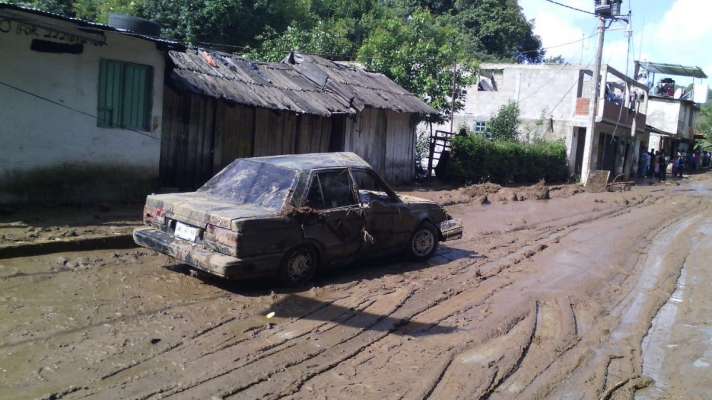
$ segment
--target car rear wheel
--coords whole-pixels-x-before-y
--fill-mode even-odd
[[[431,224],[426,222],[420,225],[412,235],[409,245],[409,252],[412,257],[417,260],[425,260],[431,257],[437,250],[439,243],[439,235],[437,229]]]
[[[281,266],[280,277],[284,284],[291,286],[299,286],[309,283],[315,275],[318,265],[318,256],[314,250],[307,246],[302,246],[290,251],[285,257]]]

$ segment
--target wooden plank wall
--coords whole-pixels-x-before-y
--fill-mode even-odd
[[[215,126],[215,148],[213,165],[215,173],[220,170],[237,158],[250,157],[253,153],[253,141],[255,118],[254,108],[237,105],[231,105],[225,102],[220,101],[218,104]]]
[[[162,185],[181,189],[194,187],[201,184],[213,175],[214,125],[217,102],[213,99],[201,96],[185,95],[166,86],[164,93],[164,104],[161,155],[159,171]]]
[[[385,157],[386,162],[385,169],[388,182],[400,183],[411,182],[415,177],[415,132],[416,124],[415,120],[411,114],[397,112],[388,110],[387,112],[387,135]]]
[[[354,118],[348,118],[346,122],[344,150],[355,152],[371,164],[373,168],[389,182],[396,184],[411,182],[415,176],[415,135],[416,121],[414,115],[407,113],[401,113],[388,110],[380,110],[367,107]]]
[[[343,128],[343,124],[334,124],[331,118],[277,111],[233,104],[204,96],[181,92],[165,87],[160,170],[162,186],[183,189],[195,189],[220,170],[237,158],[285,154],[325,152],[330,151],[330,141],[335,125]]]
[[[352,151],[364,158],[389,182],[396,184],[411,182],[414,178],[415,117],[411,114],[370,108],[365,109],[355,117],[336,117],[330,118],[264,109],[232,104],[204,96],[179,92],[165,87],[160,172],[162,186],[183,189],[195,189],[236,158],[285,154],[337,151]],[[343,137],[343,148],[337,142],[332,146],[331,139]]]
[[[385,156],[387,132],[387,123],[385,111],[367,107],[352,120],[347,125],[344,150],[354,152],[363,158],[380,174],[385,176]]]

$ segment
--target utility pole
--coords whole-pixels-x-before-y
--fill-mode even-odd
[[[599,16],[598,39],[598,43],[594,67],[593,78],[593,95],[591,100],[589,126],[586,132],[586,136],[584,148],[581,178],[583,184],[586,185],[590,174],[593,168],[593,152],[595,136],[596,118],[598,110],[598,101],[600,94],[600,74],[606,26],[606,20],[604,16]]]
[[[452,77],[452,94],[451,98],[450,117],[450,134],[454,133],[454,115],[456,103],[458,70],[456,62],[453,66]]]

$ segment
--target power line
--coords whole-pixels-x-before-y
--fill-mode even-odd
[[[593,12],[589,12],[591,11],[584,10],[565,4],[552,0],[544,0],[546,1],[569,9],[588,14],[593,15],[597,15]]]
[[[94,115],[78,109],[76,109],[67,105],[31,92],[17,87],[6,82],[0,81],[0,85],[7,87],[14,90],[39,99],[61,107],[80,114],[94,119],[98,121],[98,117]],[[132,132],[155,140],[160,140],[160,138],[155,137],[144,132],[129,128],[121,128]]]
[[[531,50],[523,51],[519,52],[522,54],[527,54],[525,53],[544,51],[552,49],[566,46],[579,43],[587,40],[592,38],[592,37],[596,36],[596,33],[593,34],[574,41],[558,44],[543,48]]]

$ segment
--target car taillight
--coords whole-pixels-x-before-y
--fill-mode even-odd
[[[143,220],[144,224],[149,225],[158,225],[160,226],[164,224],[165,220],[165,210],[162,208],[157,208],[146,206],[144,209]]]
[[[223,245],[232,248],[236,247],[238,239],[238,232],[231,230],[208,224],[207,227],[204,238],[204,240]]]

